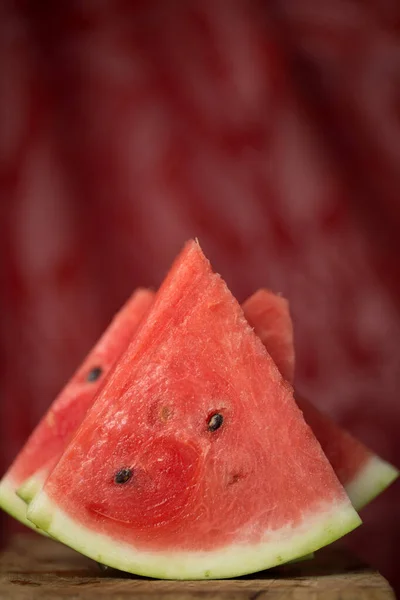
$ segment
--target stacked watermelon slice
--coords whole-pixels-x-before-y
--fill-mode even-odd
[[[379,458],[304,399],[294,396],[292,385],[294,369],[293,331],[287,301],[266,290],[259,290],[240,307],[219,275],[215,274],[197,242],[187,242],[156,295],[144,289],[134,293],[39,424],[0,484],[0,505],[21,522],[64,543],[99,562],[129,572],[160,578],[213,578],[237,576],[298,559],[345,535],[362,523],[356,512],[386,488],[398,475],[396,469]]]

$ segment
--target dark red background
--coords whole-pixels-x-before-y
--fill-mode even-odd
[[[325,0],[127,2],[15,2],[3,0],[0,10],[0,243],[1,259],[0,324],[1,462],[4,471],[35,423],[123,301],[137,284],[157,286],[186,238],[196,236],[240,301],[262,285],[284,293],[290,300],[295,323],[298,388],[386,458],[400,466],[399,424],[400,352],[400,202],[400,6],[397,1]],[[399,488],[397,484],[363,513],[365,526],[349,537],[349,544],[396,582],[400,533],[398,522]]]

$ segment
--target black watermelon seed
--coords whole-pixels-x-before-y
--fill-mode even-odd
[[[210,418],[208,422],[208,430],[213,432],[220,428],[223,422],[223,416],[219,413],[214,413]]]
[[[228,485],[232,485],[238,482],[242,477],[242,475],[238,473],[233,473],[230,478],[228,482]]]
[[[119,484],[123,484],[130,480],[133,474],[131,469],[127,468],[121,468],[115,475],[114,479],[115,483]]]
[[[89,382],[93,382],[97,381],[102,374],[102,372],[103,372],[101,367],[93,367],[89,372],[87,376],[87,381]]]

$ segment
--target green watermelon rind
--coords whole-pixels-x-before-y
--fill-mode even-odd
[[[303,556],[331,543],[361,525],[361,520],[347,499],[339,504],[335,502],[317,515],[312,515],[296,528],[287,528],[269,533],[270,541],[247,546],[239,544],[208,552],[168,551],[163,552],[139,551],[128,545],[86,527],[73,519],[51,501],[46,492],[42,491],[28,507],[27,516],[36,525],[47,532],[50,536],[92,559],[107,566],[138,575],[162,579],[209,579],[234,577],[256,572],[282,564]]]
[[[34,523],[27,519],[26,513],[27,509],[26,503],[16,495],[15,491],[17,486],[13,481],[6,477],[4,477],[0,483],[0,506],[6,513],[31,529],[47,537],[47,534],[39,529]]]
[[[399,476],[399,472],[394,466],[380,458],[378,455],[372,455],[364,466],[356,475],[352,480],[345,485],[346,491],[353,505],[357,511],[362,509],[390,486]]]
[[[289,561],[288,562],[287,564],[297,563],[314,559],[315,555],[314,552],[308,554],[297,558]]]

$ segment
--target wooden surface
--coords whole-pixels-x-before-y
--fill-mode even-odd
[[[43,599],[62,600],[66,598],[89,600],[101,599],[126,600],[130,598],[154,600],[250,600],[353,600],[357,599],[374,600],[392,600],[394,595],[386,580],[379,574],[363,565],[340,549],[331,548],[318,552],[315,560],[285,566],[249,576],[229,580],[184,582],[155,580],[131,576],[112,570],[102,571],[96,563],[55,542],[30,534],[15,537],[0,557],[0,599],[30,600]]]

